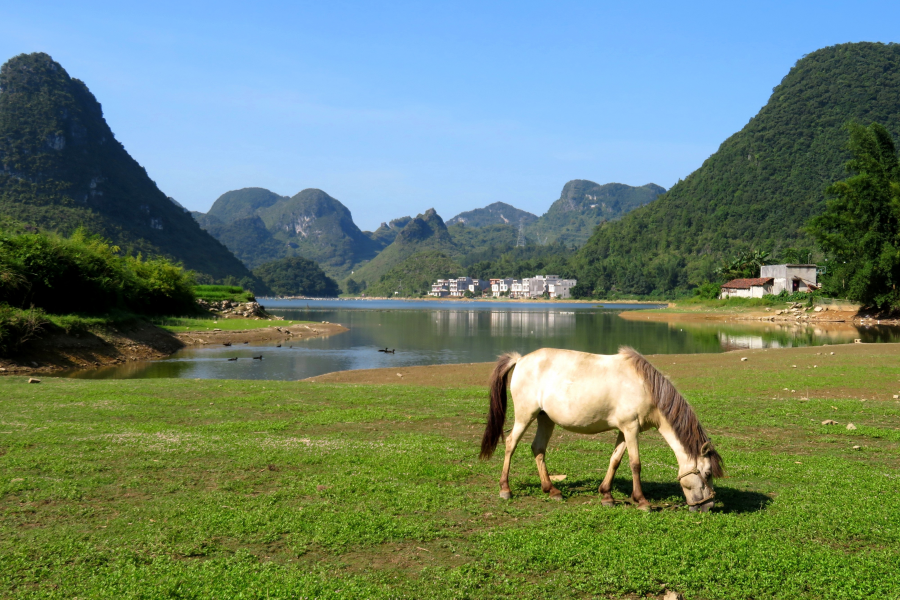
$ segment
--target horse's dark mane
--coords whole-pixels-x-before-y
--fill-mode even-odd
[[[709,443],[709,449],[707,455],[711,460],[713,478],[724,476],[721,457],[712,446],[711,441],[699,421],[691,406],[676,389],[671,382],[639,353],[630,347],[620,347],[619,354],[627,358],[645,383],[653,401],[662,415],[672,427],[676,436],[690,457],[695,460],[702,454],[704,444]]]

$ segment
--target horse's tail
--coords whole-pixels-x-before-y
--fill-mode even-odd
[[[480,458],[485,461],[492,456],[503,433],[503,426],[505,422],[507,403],[507,376],[522,357],[517,353],[505,353],[499,357],[490,379],[489,385],[490,391],[490,401],[486,426],[482,440]]]

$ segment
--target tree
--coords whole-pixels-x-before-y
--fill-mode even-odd
[[[848,147],[853,158],[845,164],[850,177],[835,183],[826,190],[831,197],[824,213],[810,220],[807,230],[817,241],[828,257],[828,271],[824,283],[826,291],[871,306],[886,308],[900,308],[900,290],[895,286],[900,278],[900,160],[890,134],[881,124],[873,123],[868,127],[853,122],[847,126],[850,136]]]
[[[751,278],[759,276],[761,266],[767,264],[770,256],[770,252],[762,251],[757,249],[743,252],[730,259],[726,259],[723,263],[716,271],[723,279],[727,281],[737,278]]]

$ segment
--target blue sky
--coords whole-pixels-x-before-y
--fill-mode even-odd
[[[671,186],[696,168],[765,104],[771,91],[797,60],[820,47],[852,41],[900,42],[900,2],[756,2],[712,3],[536,2],[484,3],[332,2],[150,2],[7,2],[0,4],[0,61],[25,52],[46,51],[95,93],[115,134],[164,191],[191,209],[205,211],[224,191],[257,185],[288,196],[308,187],[321,188],[347,205],[360,228],[373,229],[382,221],[435,207],[444,218],[500,200],[542,215],[569,179]]]

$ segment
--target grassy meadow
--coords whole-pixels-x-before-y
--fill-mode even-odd
[[[602,508],[596,491],[607,464],[614,434],[586,437],[557,431],[547,456],[551,473],[568,475],[559,484],[566,502],[550,502],[540,490],[526,435],[513,462],[511,502],[497,497],[500,457],[485,463],[476,460],[486,405],[485,389],[202,380],[75,380],[46,378],[37,386],[21,378],[0,378],[0,598],[659,598],[665,589],[679,590],[688,600],[728,598],[900,598],[900,402],[890,396],[900,388],[895,355],[821,357],[809,351],[782,369],[763,372],[754,357],[734,369],[701,367],[702,356],[664,366],[695,407],[725,459],[729,477],[716,481],[717,507],[709,514],[688,513],[675,478],[678,465],[655,431],[642,437],[643,481],[655,510],[648,514],[626,505]],[[621,499],[631,490],[630,473],[622,467],[612,493]],[[822,426],[822,419],[837,419],[839,426]]]

